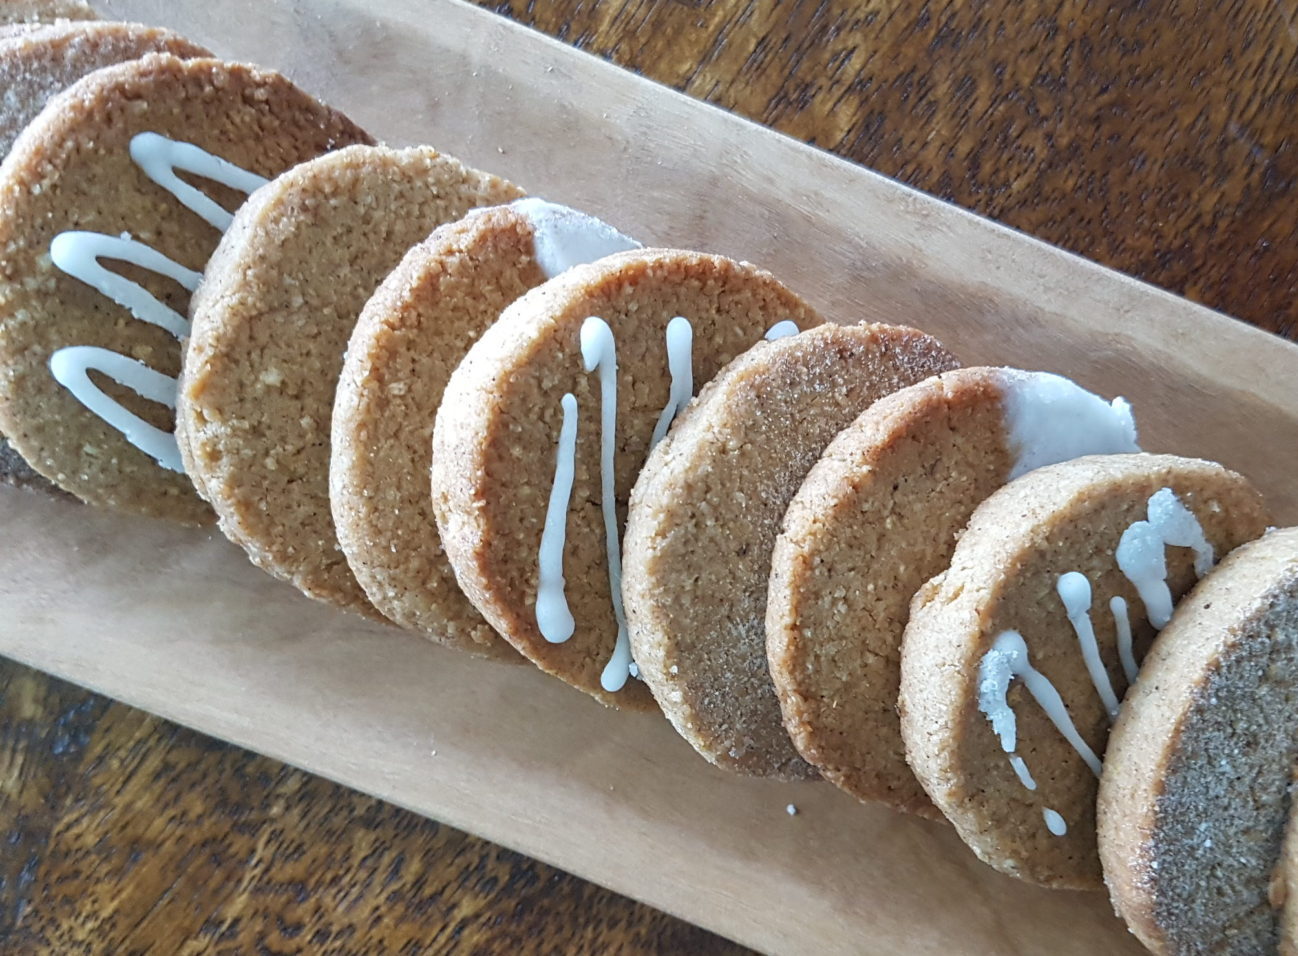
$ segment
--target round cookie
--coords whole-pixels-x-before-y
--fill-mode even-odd
[[[976,509],[952,556],[951,566],[916,594],[903,641],[899,708],[907,759],[931,799],[981,859],[1002,872],[1044,886],[1091,889],[1101,884],[1095,833],[1095,797],[1105,743],[1120,700],[1156,630],[1165,625],[1176,600],[1225,553],[1263,533],[1268,519],[1260,497],[1244,478],[1214,463],[1170,456],[1128,454],[1084,457],[1032,471],[999,490]]]
[[[734,360],[704,389],[651,454],[632,493],[625,544],[624,592],[633,658],[661,708],[682,736],[711,763],[740,773],[792,780],[814,778],[817,772],[797,754],[785,729],[767,665],[764,619],[772,550],[784,512],[805,476],[832,438],[878,398],[959,364],[934,338],[910,328],[864,324],[853,326],[828,325],[759,344]]]
[[[0,157],[6,155],[22,130],[37,116],[49,98],[97,68],[138,58],[150,52],[167,52],[182,57],[210,56],[207,50],[170,31],[138,24],[88,21],[65,21],[20,28],[9,36],[0,31],[0,89],[7,91],[0,103]],[[52,490],[56,487],[31,469],[12,446],[0,439],[0,482]]]
[[[82,21],[91,21],[99,19],[89,4],[79,0],[0,0],[0,25],[17,25],[42,23],[59,20]]]
[[[530,198],[478,211],[437,229],[430,238],[411,249],[366,304],[349,342],[333,410],[330,467],[330,503],[337,536],[350,567],[373,605],[390,620],[441,642],[481,654],[519,659],[462,594],[442,548],[429,497],[432,426],[448,379],[471,344],[514,299],[573,265],[639,245],[596,219],[542,200]]]
[[[188,298],[234,207],[265,178],[337,146],[369,139],[361,130],[275,73],[237,64],[155,54],[96,71],[53,98],[19,138],[0,169],[0,428],[32,468],[87,502],[119,510],[199,524],[211,518],[184,474],[170,429]],[[180,179],[174,168],[193,174],[201,190]]]
[[[1298,755],[1298,528],[1272,532],[1232,553],[1184,599],[1155,642],[1113,728],[1098,795],[1098,838],[1105,879],[1118,912],[1138,938],[1155,953],[1275,953],[1293,914],[1284,919],[1284,895],[1272,892],[1293,880],[1293,845],[1285,846],[1286,819],[1293,819],[1292,778]]]
[[[912,597],[927,580],[947,567],[958,537],[976,506],[1000,486],[1033,468],[1085,454],[1139,452],[1129,405],[1119,399],[1110,404],[1057,374],[979,367],[954,370],[901,390],[876,402],[831,442],[790,503],[772,554],[766,617],[766,639],[771,674],[787,730],[799,753],[828,779],[858,799],[884,802],[896,809],[932,816],[937,813],[906,762],[896,710],[902,638]]]
[[[475,206],[499,204],[522,194],[515,186],[422,146],[403,150],[357,145],[300,165],[258,191],[240,210],[210,262],[191,308],[192,330],[186,350],[177,413],[177,432],[186,468],[203,497],[214,506],[222,532],[245,549],[255,564],[318,599],[377,617],[338,545],[329,503],[330,426],[335,391],[349,337],[368,298],[409,249],[439,225],[458,219]]]
[[[693,389],[783,321],[805,328],[821,323],[811,308],[764,270],[717,256],[676,250],[651,249],[621,253],[571,269],[522,296],[476,342],[449,380],[434,428],[432,479],[434,511],[447,555],[467,596],[494,628],[539,667],[615,707],[653,708],[648,688],[635,678],[621,613],[620,562],[621,527],[630,491],[653,440],[691,398]]]

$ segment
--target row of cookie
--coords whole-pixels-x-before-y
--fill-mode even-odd
[[[211,519],[192,484],[215,506],[223,529],[261,564],[316,596],[374,615],[336,538],[353,540],[350,559],[388,615],[438,636],[494,654],[503,646],[456,590],[426,511],[427,438],[441,386],[466,346],[514,297],[575,261],[636,244],[593,220],[537,201],[488,212],[401,256],[432,229],[477,206],[518,196],[517,188],[424,149],[345,148],[312,160],[310,155],[367,137],[275,75],[219,61],[154,55],[94,71],[51,99],[16,142],[0,173],[8,203],[0,230],[6,244],[6,313],[0,320],[0,424],[37,470],[87,502],[189,522]],[[630,310],[651,285],[688,302],[712,296],[693,321],[703,336],[712,324],[725,339],[688,372],[701,378],[781,320],[810,313],[801,302],[760,271],[715,257],[659,252],[641,260],[649,285],[627,296]],[[4,51],[16,73],[34,81],[25,108],[33,112],[70,73],[161,45],[190,55],[183,39],[127,24],[63,25],[27,35]],[[376,300],[434,296],[446,316],[410,313],[411,328],[395,328],[386,306],[370,311],[352,355],[338,442],[329,435],[340,357],[361,307],[393,265],[401,266]],[[402,361],[422,361],[415,390],[405,380],[371,388],[398,339]],[[287,159],[305,160],[271,182],[274,165]],[[393,554],[404,562],[395,584],[383,561]],[[176,395],[182,340],[187,340],[184,385]],[[767,308],[747,316],[753,293],[768,296]],[[111,302],[134,317],[102,322]],[[389,446],[374,445],[383,424],[394,430]],[[136,269],[110,271],[100,260],[125,261]],[[170,431],[171,407],[178,406],[177,435]],[[329,495],[330,449],[337,493]],[[331,512],[347,517],[335,532]],[[258,198],[231,212],[252,191]]]
[[[1298,944],[1298,910],[1291,892],[1298,882],[1298,815],[1292,812],[1291,779],[1298,757],[1298,529],[1266,530],[1266,506],[1244,478],[1208,461],[1143,455],[1089,456],[1033,471],[997,491],[975,510],[944,571],[923,587],[913,602],[902,645],[899,703],[906,756],[929,798],[981,858],[1005,873],[1050,887],[1108,887],[1117,910],[1153,952],[1291,953]]]
[[[15,413],[5,425],[40,469],[85,500],[194,522],[208,515],[189,483],[216,509],[222,528],[260,564],[311,594],[486,653],[502,654],[498,632],[544,668],[612,704],[652,707],[646,687],[629,679],[633,634],[644,658],[661,660],[659,694],[677,725],[712,759],[745,772],[813,776],[785,736],[765,667],[762,611],[772,543],[786,503],[829,439],[879,397],[956,364],[934,340],[905,329],[826,329],[757,350],[732,372],[739,387],[712,390],[711,408],[748,405],[764,435],[744,439],[755,460],[733,459],[721,488],[781,461],[780,478],[730,516],[721,515],[722,537],[704,565],[744,578],[713,589],[708,621],[696,596],[687,601],[696,620],[661,626],[662,652],[651,648],[648,599],[632,600],[624,621],[618,563],[620,520],[644,457],[700,383],[767,333],[820,324],[812,309],[761,271],[716,257],[666,252],[635,253],[575,269],[569,265],[635,244],[592,220],[534,202],[484,213],[419,240],[473,206],[510,199],[518,190],[430,151],[353,147],[296,165],[232,215],[171,174],[139,162],[162,149],[189,173],[255,189],[263,180],[199,146],[220,129],[248,123],[246,104],[209,104],[200,118],[179,109],[200,89],[258,81],[241,68],[207,61],[152,58],[92,74],[35,120],[6,166],[12,178],[37,168],[47,176],[10,212],[11,233],[26,240],[37,288],[52,271],[56,294],[32,295],[24,313],[48,315],[38,335],[13,336]],[[99,144],[91,163],[116,172],[93,206],[112,221],[96,235],[49,226],[64,181],[104,180],[94,169],[49,175],[50,147],[81,137]],[[428,512],[429,427],[460,356],[490,326],[456,376],[441,421],[433,483],[445,539],[472,604],[462,596]],[[123,229],[160,243],[171,262],[132,291],[97,265],[96,253],[147,265],[159,252],[115,235]],[[155,404],[91,388],[86,370],[64,368],[74,358],[178,406],[178,448]],[[647,548],[632,548],[630,588],[686,594],[672,579],[685,565],[659,559]],[[142,320],[103,327],[100,299],[75,283],[89,281]],[[135,131],[102,128],[127,94],[147,104]],[[169,336],[188,336],[181,394],[170,398]],[[566,508],[556,508],[554,446],[569,428]],[[674,634],[703,632],[698,664],[674,659]],[[143,28],[101,25],[81,35],[84,50],[93,36],[139,38]],[[688,520],[668,509],[658,519],[679,541]],[[590,414],[608,376],[618,406]],[[196,287],[189,326],[173,298]],[[1125,434],[1081,450],[1130,450]],[[684,503],[682,490],[663,489],[642,497]],[[225,233],[211,262],[200,261],[219,227]],[[148,229],[135,226],[140,205],[155,217]],[[716,673],[718,687],[683,685]],[[585,369],[588,344],[594,354],[595,379]],[[764,407],[743,392],[768,392]],[[893,588],[903,606],[912,587]],[[738,517],[753,527],[736,536]]]
[[[924,812],[930,796],[982,856],[1006,872],[1052,886],[1097,886],[1100,878],[1095,831],[1096,774],[1116,704],[1178,597],[1222,555],[1263,532],[1262,501],[1241,477],[1208,462],[1136,454],[1131,416],[1121,401],[1108,404],[1057,377],[992,368],[948,371],[896,392],[893,388],[952,364],[939,345],[920,333],[892,327],[821,327],[756,345],[722,368],[669,431],[663,427],[679,404],[671,387],[693,363],[692,323],[660,307],[653,284],[635,286],[634,308],[624,313],[611,296],[590,317],[591,293],[640,257],[631,253],[573,271],[513,306],[452,376],[434,437],[433,496],[452,561],[480,607],[523,652],[541,659],[548,641],[577,634],[581,609],[610,612],[632,655],[608,647],[613,627],[593,628],[596,669],[571,667],[552,654],[545,663],[573,683],[615,694],[631,661],[682,734],[713,762],[749,772],[800,777],[809,763],[855,794]],[[576,582],[565,582],[565,547],[573,535],[609,535],[602,504],[631,483],[624,555],[588,546]],[[633,417],[620,408],[612,422],[620,441],[639,441],[620,475],[606,454],[607,398],[624,390],[653,397]],[[650,369],[622,370],[611,394],[601,373],[614,349],[651,357]],[[592,418],[583,486],[573,487],[580,457],[579,408]],[[908,597],[950,561],[952,569],[922,590],[907,627]],[[569,380],[554,367],[555,340],[568,343]],[[557,502],[566,537],[546,553]],[[574,498],[590,505],[584,531],[568,511]],[[519,586],[534,561],[536,588]],[[772,676],[783,708],[772,717]],[[1109,615],[1091,617],[1092,602],[1104,602]],[[600,385],[582,390],[581,370]],[[1075,458],[1104,450],[1130,454]],[[611,576],[607,602],[596,593]],[[908,711],[900,728],[893,707]]]
[[[655,452],[635,483],[628,525],[624,587],[634,659],[666,712],[698,750],[719,764],[785,774],[780,733],[752,705],[765,691],[759,652],[745,657],[744,641],[724,632],[759,595],[764,557],[772,570],[766,597],[766,650],[786,725],[801,756],[849,792],[919,812],[941,811],[982,858],[1007,873],[1048,886],[1099,887],[1101,853],[1118,908],[1154,949],[1176,953],[1227,939],[1242,952],[1273,950],[1283,920],[1267,899],[1274,878],[1293,880],[1295,851],[1281,857],[1290,770],[1295,758],[1298,531],[1276,532],[1249,546],[1266,529],[1266,507],[1244,478],[1210,462],[1143,454],[1085,455],[1107,446],[1131,451],[1135,428],[1121,402],[1109,406],[1059,378],[993,368],[945,372],[876,402],[839,433],[801,481],[796,448],[818,445],[816,437],[789,438],[791,427],[822,424],[845,388],[812,371],[832,350],[867,330],[823,328],[751,350],[721,371]],[[1109,729],[1156,633],[1167,626],[1115,742],[1115,768],[1102,770]],[[796,491],[772,550],[762,543],[762,507],[778,516],[781,484],[791,473]],[[721,486],[745,496],[731,507],[713,499]],[[757,565],[758,586],[744,598],[748,564]],[[944,567],[917,595],[907,621],[906,595]],[[1097,848],[1097,790],[1105,788],[1098,826],[1107,839]],[[872,376],[858,367],[848,380],[858,385]]]
[[[754,348],[734,362],[704,394],[665,443],[661,440],[668,424],[693,391],[693,380],[724,361],[726,345],[717,345],[718,334],[750,320],[753,324],[729,347],[742,352],[746,338],[761,339],[763,328],[787,331],[791,316],[801,317],[803,327],[819,322],[812,313],[766,276],[750,268],[711,257],[666,252],[632,253],[573,271],[564,270],[575,240],[591,236],[622,244],[609,230],[577,215],[535,204],[485,213],[444,229],[410,254],[363,311],[371,317],[371,345],[347,352],[354,383],[351,423],[331,445],[334,461],[372,443],[372,433],[391,427],[390,446],[383,454],[352,454],[362,473],[359,491],[334,495],[335,507],[365,499],[365,485],[390,479],[399,497],[417,504],[426,497],[419,475],[427,446],[427,427],[403,430],[403,423],[427,419],[438,403],[437,389],[422,388],[426,374],[395,375],[410,361],[430,358],[443,364],[440,381],[451,380],[451,399],[439,415],[439,460],[447,465],[441,479],[434,478],[447,543],[458,541],[467,558],[459,558],[472,595],[489,614],[499,613],[482,594],[497,586],[500,578],[529,576],[528,564],[534,562],[536,587],[516,586],[524,606],[524,633],[530,616],[541,639],[515,639],[535,657],[545,657],[548,648],[563,649],[578,631],[580,594],[572,595],[563,578],[572,575],[574,557],[587,563],[580,569],[602,580],[614,573],[619,489],[635,481],[645,449],[660,441],[649,468],[639,478],[627,547],[628,568],[634,568],[627,580],[627,639],[665,707],[711,757],[742,768],[770,772],[750,758],[763,759],[763,727],[752,722],[744,704],[763,696],[764,641],[719,639],[715,626],[696,641],[695,622],[709,612],[692,606],[714,595],[725,608],[750,606],[764,579],[763,535],[772,536],[791,494],[801,503],[807,527],[814,530],[826,514],[852,513],[848,500],[860,511],[859,487],[835,497],[825,494],[853,476],[878,473],[883,462],[895,468],[897,489],[876,499],[888,512],[883,528],[905,524],[897,490],[915,483],[913,504],[934,499],[915,478],[931,479],[960,474],[960,469],[936,473],[962,451],[977,464],[966,471],[987,482],[983,493],[1023,467],[1025,450],[1036,454],[1031,442],[1015,442],[1012,407],[1041,410],[1055,401],[1021,403],[1022,396],[1054,391],[1066,401],[1054,412],[1108,409],[1104,403],[1082,399],[1059,380],[969,369],[927,382],[893,399],[894,430],[881,429],[882,414],[869,417],[840,436],[814,470],[821,481],[801,483],[801,476],[840,426],[887,391],[953,364],[932,340],[911,331],[881,327],[850,329],[824,328]],[[295,320],[258,338],[250,322],[228,321],[229,304],[253,310],[267,286],[285,285],[293,291],[276,309],[291,315],[304,286],[303,276],[292,271],[293,262],[316,261],[305,254],[311,225],[325,227],[313,237],[329,236],[343,251],[337,275],[347,277],[356,248],[342,241],[357,212],[339,199],[370,188],[403,164],[391,151],[356,150],[301,168],[270,191],[254,227],[229,231],[243,240],[230,243],[230,262],[238,265],[225,274],[265,272],[250,288],[236,282],[213,294],[212,322],[205,327],[219,347],[222,337],[249,339],[258,355],[255,382],[241,369],[243,384],[262,387],[256,405],[279,402],[284,370],[312,348],[307,344],[301,352],[276,350],[286,336],[327,337],[337,329],[318,330],[312,323]],[[784,699],[818,700],[820,711],[845,719],[825,727],[795,708],[790,725],[826,740],[849,739],[858,747],[863,734],[853,739],[851,714],[839,713],[843,700],[870,699],[859,676],[852,677],[851,654],[860,654],[861,643],[847,646],[847,658],[812,636],[830,633],[820,626],[788,629],[805,647],[772,654],[797,681],[809,673],[846,679],[837,689],[784,692]],[[784,556],[791,564],[831,570],[805,576],[804,587],[850,628],[863,619],[843,603],[845,596],[871,592],[846,586],[841,559],[852,554],[888,574],[891,568],[912,568],[883,546],[855,542],[841,521],[826,524],[837,529],[807,551],[801,541]],[[267,445],[251,445],[236,434],[249,417],[234,417],[208,390],[221,388],[249,351],[236,343],[219,362],[203,361],[201,383],[185,393],[181,408],[202,408],[195,434],[214,420],[222,424],[205,434],[206,443],[232,459],[254,460],[267,446],[273,454],[283,447],[276,437]],[[438,327],[462,348],[474,334],[455,322],[440,327],[439,320],[471,310],[478,290],[511,275],[519,284],[503,290],[502,302],[551,274],[558,279],[507,310],[507,318],[458,372],[447,374],[458,355],[454,346],[429,348],[428,328]],[[608,679],[609,665],[620,657],[618,643],[595,629],[591,640],[571,658],[548,658],[542,662],[591,690],[598,675],[600,695],[618,701]],[[521,549],[512,569],[507,547],[497,560],[477,556],[492,543],[463,516],[493,503],[499,507],[486,536],[512,519],[531,529],[514,536]],[[551,533],[548,550],[560,557],[545,560],[547,530],[574,525],[563,499],[588,504],[597,547],[581,547],[582,531],[559,543]],[[381,505],[372,511],[378,552],[394,527],[411,525],[416,543],[430,540],[419,528],[423,515]],[[322,405],[313,398],[297,405],[301,380],[289,382],[290,401],[246,431],[282,427],[290,414],[301,411],[300,428]],[[932,427],[946,411],[982,407],[987,415],[945,425],[947,435],[966,439],[947,449],[933,442],[945,429]],[[910,517],[942,543],[943,532],[926,526],[939,513],[959,527],[958,509],[949,505],[915,510]],[[1106,441],[1129,440],[1129,420],[1100,411],[1101,427],[1112,430]],[[1088,444],[1089,437],[1070,449],[1058,448],[1031,464],[1086,451],[1113,450]],[[808,654],[829,659],[832,669],[789,666],[789,661]],[[874,764],[880,748],[871,747],[858,764],[844,763],[848,773],[859,775]],[[529,497],[546,502],[540,521],[513,507]],[[607,609],[616,628],[621,588],[609,585]],[[328,380],[330,366],[313,355],[304,367]],[[412,453],[395,471],[389,467],[393,448]],[[751,635],[755,614],[739,618],[737,633]],[[610,414],[605,399],[629,394],[632,398]],[[411,589],[399,582],[387,591],[401,603]],[[305,549],[326,555],[333,542],[316,540]],[[1058,436],[1047,414],[1036,435]],[[530,412],[533,419],[549,417],[548,426],[522,428]],[[816,745],[799,747],[829,770],[833,761],[814,756]],[[909,584],[893,587],[891,600],[905,600]],[[935,749],[937,754],[959,753],[959,740]],[[1055,823],[1041,810],[1047,831],[1060,830],[1061,813]],[[966,689],[946,696],[967,706],[969,695]],[[629,406],[639,413],[628,432],[624,416]],[[455,496],[469,495],[469,511],[454,506]],[[493,305],[476,313],[484,323],[495,317]],[[517,339],[536,325],[549,328],[547,333]],[[1017,447],[1014,465],[996,465],[996,454],[1008,459]],[[976,395],[980,387],[985,397],[982,405],[957,396]],[[530,404],[526,387],[516,396],[513,384],[531,381]],[[869,706],[886,713],[891,708],[884,697]],[[912,401],[926,391],[937,404]],[[632,665],[623,648],[621,665],[629,674]],[[535,432],[539,450],[529,447],[528,430]],[[286,528],[300,527],[300,515],[291,515]],[[977,500],[981,493],[956,497],[957,503]],[[736,568],[735,591],[730,591],[729,569]],[[1050,475],[1041,486],[1054,489],[1057,478]],[[504,246],[504,255],[493,261],[490,252]],[[833,555],[815,553],[817,548],[840,549]],[[586,658],[587,666],[572,668],[569,662]],[[533,387],[544,382],[549,401]],[[885,450],[909,447],[910,468],[906,454]],[[862,432],[873,432],[876,445],[862,438]],[[690,541],[707,545],[696,555]],[[744,529],[736,525],[751,514],[753,519]],[[937,696],[925,688],[915,699]],[[334,415],[336,436],[344,415]],[[720,727],[720,735],[705,724],[710,719]],[[590,254],[608,251],[596,242]],[[261,269],[265,257],[281,257]],[[405,553],[408,549],[387,547],[391,554]],[[288,456],[290,468],[303,451]],[[783,774],[791,764],[781,764],[774,771]],[[246,481],[235,468],[237,486]],[[635,544],[637,532],[649,546]],[[407,196],[394,196],[398,209]],[[508,251],[511,232],[516,249]],[[899,425],[911,420],[911,432]],[[549,495],[535,494],[548,485]],[[1086,830],[1074,823],[1073,834]],[[894,437],[877,444],[884,433]],[[876,450],[860,458],[867,446]],[[624,458],[630,467],[619,473]],[[412,570],[404,564],[399,577]],[[975,572],[989,567],[975,563]],[[296,545],[287,549],[291,561]]]
[[[576,634],[582,609],[610,610],[655,698],[685,737],[715,763],[765,775],[804,776],[819,770],[852,793],[920,812],[940,810],[984,859],[1017,876],[1051,886],[1099,886],[1095,801],[1107,730],[1149,644],[1183,593],[1223,555],[1262,533],[1267,519],[1259,497],[1243,478],[1209,462],[1136,454],[1131,416],[1123,402],[1106,403],[1057,377],[999,369],[950,370],[887,395],[900,384],[952,364],[939,345],[920,333],[886,326],[824,326],[756,345],[723,367],[668,431],[663,426],[677,406],[671,386],[693,363],[692,323],[657,306],[658,289],[639,285],[629,313],[611,298],[590,318],[591,291],[640,257],[631,253],[578,269],[523,298],[453,373],[434,436],[434,494],[452,562],[485,613],[524,653],[541,658],[545,640]],[[609,574],[617,582],[617,552],[587,548],[578,581],[565,582],[565,539],[546,553],[557,502],[567,535],[599,535],[607,486],[632,485],[620,585],[590,599]],[[619,370],[618,389],[655,397],[632,418],[619,409],[612,428],[638,445],[621,472],[606,466],[605,360],[615,348],[651,357],[650,369]],[[587,689],[620,661],[607,627],[585,672],[551,656],[549,667]],[[553,370],[554,338],[569,341],[566,363],[596,377],[598,391]],[[595,419],[587,440],[584,486],[573,487],[581,442],[573,421],[579,408]],[[1271,774],[1293,756],[1292,740],[1282,737],[1268,755]],[[574,498],[591,506],[585,532],[567,512]],[[544,427],[546,394],[559,410]],[[536,588],[519,585],[536,562]],[[772,677],[782,709],[772,712]],[[905,605],[918,589],[912,621]]]

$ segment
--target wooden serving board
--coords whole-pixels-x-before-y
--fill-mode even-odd
[[[1139,952],[1100,894],[1052,893],[1019,884],[980,865],[947,828],[858,804],[826,785],[787,785],[734,778],[698,759],[660,718],[610,712],[530,668],[483,664],[312,603],[258,572],[218,536],[108,514],[6,488],[0,492],[0,653],[533,855],[758,948],[782,952],[1069,954]],[[1133,399],[1146,448],[1213,457],[1249,474],[1270,497],[1278,523],[1298,523],[1298,347],[1012,232],[574,51],[487,13],[449,0],[319,0],[272,5],[256,0],[105,0],[105,13],[178,28],[226,56],[276,66],[392,143],[427,142],[547,197],[591,210],[646,241],[722,252],[766,265],[836,320],[903,320],[936,333],[968,363],[1001,363],[1066,372],[1092,389]]]

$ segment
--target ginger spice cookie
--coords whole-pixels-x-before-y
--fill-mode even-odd
[[[1167,624],[1176,601],[1226,553],[1263,533],[1268,519],[1261,498],[1245,479],[1215,463],[1167,455],[1087,456],[1033,471],[1002,488],[976,509],[946,571],[925,585],[914,599],[903,643],[899,706],[907,759],[931,799],[980,858],[998,870],[1031,882],[1060,888],[1095,888],[1101,884],[1095,832],[1095,801],[1105,743],[1123,697],[1155,632]]]
[[[6,91],[0,102],[0,158],[7,154],[19,134],[37,115],[51,97],[90,72],[112,64],[136,59],[150,52],[168,52],[183,58],[210,55],[205,49],[168,30],[127,23],[83,21],[65,21],[60,23],[35,25],[15,33],[12,37],[0,35],[0,88]],[[0,441],[0,482],[54,489],[53,485],[30,468],[7,442]]]
[[[354,574],[375,607],[392,621],[446,644],[483,654],[517,657],[516,652],[494,632],[459,589],[439,537],[429,495],[432,425],[448,379],[471,344],[517,297],[574,265],[638,245],[595,218],[539,199],[530,198],[476,211],[460,221],[443,226],[409,252],[368,301],[351,336],[334,404],[330,464],[330,503],[340,545]]]
[[[624,591],[633,658],[663,711],[686,740],[711,763],[742,773],[793,780],[814,778],[817,772],[798,755],[786,732],[767,666],[765,620],[772,551],[786,507],[832,437],[879,398],[959,364],[933,337],[905,327],[865,324],[853,326],[827,325],[755,346],[729,364],[700,394],[649,457],[632,494],[625,545]]]
[[[199,524],[211,516],[185,475],[171,430],[181,339],[188,334],[187,301],[232,212],[253,189],[295,163],[368,137],[342,115],[320,104],[278,74],[243,65],[155,54],[93,72],[54,98],[19,137],[0,171],[0,430],[34,469],[86,502],[125,511]]]
[[[811,308],[764,270],[717,256],[673,250],[652,249],[622,253],[571,269],[524,295],[476,342],[449,380],[434,428],[432,477],[434,510],[445,549],[465,594],[497,631],[544,670],[616,707],[653,708],[652,698],[642,682],[634,678],[621,601],[621,537],[629,493],[650,448],[692,396],[694,388],[777,326],[805,328],[821,323]]]
[[[1099,790],[1098,837],[1105,878],[1117,910],[1140,940],[1155,953],[1173,954],[1199,952],[1274,953],[1287,930],[1292,944],[1292,888],[1295,846],[1285,846],[1286,820],[1293,818],[1292,778],[1298,755],[1298,528],[1271,532],[1233,552],[1186,597],[1153,645],[1113,729]]]
[[[254,563],[317,599],[377,616],[349,568],[336,538],[329,502],[330,425],[336,387],[349,337],[368,298],[407,251],[439,225],[459,219],[475,206],[498,204],[521,195],[521,190],[498,178],[466,167],[426,146],[403,150],[358,145],[300,165],[262,189],[242,207],[209,264],[191,311],[193,326],[186,353],[177,416],[181,450],[194,484],[216,510],[222,532],[246,550]]]
[[[1032,469],[1085,454],[1138,452],[1130,409],[1122,399],[1109,403],[1056,374],[981,367],[955,370],[903,389],[876,402],[831,442],[790,503],[772,558],[766,618],[767,652],[786,727],[799,753],[838,786],[862,800],[880,801],[902,811],[937,814],[906,762],[896,710],[902,638],[914,594],[930,578],[947,567],[958,536],[976,506],[1004,483]]]

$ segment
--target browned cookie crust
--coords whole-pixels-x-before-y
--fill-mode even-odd
[[[1055,687],[1078,734],[1096,756],[1103,755],[1111,721],[1086,665],[1079,639],[1057,590],[1060,577],[1072,571],[1084,574],[1093,593],[1090,616],[1103,669],[1119,701],[1128,683],[1120,658],[1111,596],[1126,599],[1137,662],[1155,633],[1141,598],[1116,563],[1115,552],[1124,532],[1147,517],[1149,498],[1168,488],[1196,518],[1217,557],[1262,534],[1268,520],[1260,496],[1242,477],[1213,463],[1165,455],[1088,456],[1028,473],[995,493],[976,510],[953,555],[950,568],[916,594],[904,639],[899,703],[907,759],[929,796],[980,858],[999,870],[1034,883],[1064,888],[1093,888],[1102,884],[1095,842],[1096,774],[1015,676],[1000,689],[1016,725],[1014,752],[1034,782],[1032,789],[1017,775],[1003,737],[994,730],[983,705],[997,702],[997,669],[984,671],[986,664],[1009,662],[1013,633],[1021,636],[1031,666]],[[1166,581],[1173,601],[1195,582],[1194,554],[1188,547],[1165,547]]]
[[[694,324],[693,381],[708,382],[725,363],[761,339],[771,325],[790,318],[804,328],[821,322],[809,306],[765,271],[720,257],[673,250],[627,252],[574,268],[526,294],[481,337],[451,377],[435,424],[433,466],[434,508],[444,544],[461,587],[496,630],[542,668],[615,707],[652,708],[648,689],[633,677],[618,691],[605,691],[600,678],[614,651],[618,629],[613,609],[601,501],[601,376],[584,370],[579,335],[587,317],[602,317],[615,334],[618,361],[615,498],[619,523],[670,391],[664,330],[673,317],[684,316]],[[576,460],[563,559],[567,603],[576,624],[571,637],[563,643],[548,643],[537,625],[538,553],[555,473],[564,393],[574,395],[577,413]]]
[[[129,145],[136,133],[151,132],[189,143],[262,176],[274,176],[293,164],[338,146],[368,139],[362,131],[273,72],[209,59],[184,60],[168,55],[157,54],[96,71],[55,97],[18,140],[0,171],[0,429],[33,468],[85,501],[119,510],[199,524],[211,518],[185,474],[166,470],[74,399],[53,377],[47,365],[52,354],[66,345],[100,346],[133,358],[170,377],[179,371],[180,347],[172,333],[136,319],[92,288],[56,269],[48,255],[52,239],[64,230],[81,229],[116,236],[126,232],[189,269],[202,271],[221,234],[144,174],[131,159]],[[183,316],[190,294],[169,278],[123,265],[119,270]],[[164,430],[171,428],[171,411],[109,383],[104,389],[126,408]],[[243,201],[244,194],[211,183],[210,196],[229,209]]]
[[[1157,954],[1276,952],[1285,922],[1272,904],[1285,901],[1271,892],[1293,881],[1293,845],[1281,854],[1286,822],[1293,810],[1291,779],[1298,752],[1298,529],[1285,529],[1239,548],[1187,596],[1152,648],[1114,726],[1099,791],[1098,836],[1105,877],[1116,908],[1142,942]]]
[[[865,324],[854,326],[827,325],[756,346],[734,360],[703,390],[647,461],[632,495],[626,538],[624,590],[634,659],[665,715],[698,752],[714,764],[746,774],[791,779],[813,779],[817,772],[798,755],[785,730],[767,666],[765,616],[772,550],[786,506],[829,441],[878,398],[958,364],[934,338],[910,328]]]
[[[222,532],[245,549],[255,564],[321,600],[377,617],[337,543],[329,502],[330,425],[336,387],[349,337],[369,296],[408,250],[440,224],[458,219],[475,206],[496,204],[521,195],[515,186],[423,147],[400,150],[357,145],[298,166],[257,192],[240,210],[210,262],[191,309],[193,328],[186,352],[177,419],[182,455],[199,491],[215,507]]]

